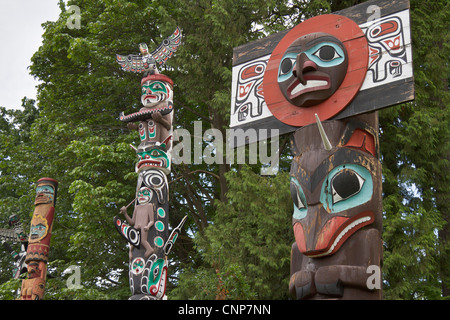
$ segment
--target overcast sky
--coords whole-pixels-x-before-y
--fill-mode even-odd
[[[38,49],[42,42],[43,29],[40,25],[47,21],[56,21],[59,15],[60,11],[58,4],[58,0],[0,0],[0,59],[1,63],[0,72],[0,105],[8,109],[16,109],[20,108],[23,97],[36,99],[36,86],[38,83],[29,73],[28,67],[31,63],[31,57]]]

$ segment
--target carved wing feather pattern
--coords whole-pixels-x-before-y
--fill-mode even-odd
[[[145,60],[141,55],[135,55],[131,54],[126,56],[116,54],[116,58],[121,67],[124,71],[130,71],[135,73],[139,73],[143,72],[150,67],[149,66],[149,65],[146,58]]]
[[[13,229],[0,229],[0,240],[3,240],[13,242],[15,243],[20,241],[16,233]]]
[[[149,54],[148,53],[143,55],[136,54],[122,55],[116,54],[116,60],[124,71],[127,71],[137,73],[142,73],[150,70],[156,68],[155,64],[163,65],[173,55],[180,45],[181,43],[182,33],[178,26],[173,33],[160,44],[156,50]]]
[[[155,60],[159,65],[163,65],[175,52],[181,44],[182,33],[178,26],[171,36],[170,36],[163,41],[156,50],[154,50],[151,54]]]

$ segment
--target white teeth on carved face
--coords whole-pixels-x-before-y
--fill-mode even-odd
[[[308,80],[306,84],[307,85],[304,85],[300,83],[291,91],[291,95],[294,95],[303,90],[316,87],[324,86],[328,84],[328,82],[324,80]]]
[[[369,221],[372,217],[363,217],[354,221],[344,228],[336,238],[333,243],[331,247],[325,252],[320,254],[314,255],[308,255],[308,257],[313,257],[311,258],[319,257],[327,255],[331,253],[342,238],[347,232],[356,226],[362,223]]]

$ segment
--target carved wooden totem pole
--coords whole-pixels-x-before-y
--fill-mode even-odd
[[[58,182],[50,178],[42,178],[37,181],[35,204],[35,209],[32,217],[25,260],[27,266],[28,278],[22,281],[21,293],[20,300],[43,300],[47,274],[47,265],[50,245],[57,193]]]
[[[291,272],[289,290],[294,299],[381,299],[382,234],[382,170],[379,158],[378,117],[376,110],[413,99],[412,59],[409,29],[409,2],[405,0],[392,1],[374,0],[334,13],[314,17],[303,22],[292,29],[234,49],[233,86],[231,128],[276,128],[282,133],[292,132],[291,145],[293,157],[290,174],[290,188],[294,207],[292,221],[295,239],[291,253]]]
[[[321,299],[332,297],[338,297],[348,299],[381,299],[381,290],[370,290],[367,285],[369,266],[381,267],[382,254],[381,229],[382,222],[381,191],[381,164],[378,157],[377,118],[374,113],[362,116],[354,117],[344,120],[327,121],[322,124],[305,126],[294,133],[292,143],[294,158],[291,168],[291,193],[294,204],[293,226],[296,243],[292,246],[290,293],[298,299],[309,298]],[[322,129],[329,137],[319,134]]]
[[[141,55],[117,56],[117,60],[123,70],[139,73],[144,73],[141,82],[142,91],[141,96],[141,102],[143,106],[139,111],[128,115],[120,114],[120,120],[127,124],[128,128],[138,130],[141,143],[137,148],[132,147],[136,152],[138,159],[135,169],[138,175],[135,199],[127,206],[119,210],[125,216],[125,220],[115,216],[114,222],[118,232],[129,242],[129,277],[132,300],[142,299],[155,300],[163,299],[165,295],[168,262],[167,257],[187,217],[169,234],[168,216],[169,212],[169,189],[167,176],[171,170],[172,131],[173,107],[173,81],[169,77],[158,72],[157,64],[162,65],[177,49],[181,42],[182,32],[177,28],[155,51],[149,53],[147,45],[140,44]],[[132,217],[128,215],[127,208],[134,203],[134,209]]]

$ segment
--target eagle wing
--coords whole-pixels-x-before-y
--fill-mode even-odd
[[[15,242],[19,242],[19,239],[16,233],[13,229],[0,229],[0,240],[2,240],[17,243]]]
[[[126,56],[116,54],[116,59],[119,64],[124,71],[130,71],[136,73],[141,73],[149,69],[149,64],[146,58],[143,58],[143,57],[139,55],[135,55],[131,54]]]
[[[151,55],[159,65],[163,65],[175,52],[181,44],[182,33],[179,27],[177,27],[174,32],[159,45],[157,49],[152,52]]]

